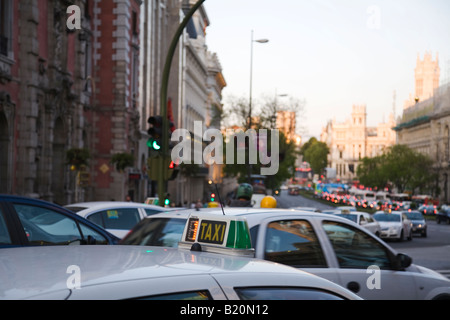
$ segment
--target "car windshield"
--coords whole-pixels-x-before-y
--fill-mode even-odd
[[[337,216],[340,216],[350,220],[354,222],[357,222],[357,215],[353,214],[337,214]]]
[[[186,219],[178,218],[147,218],[138,223],[133,229],[121,242],[121,244],[128,245],[158,246],[173,247],[178,247],[178,243],[181,239],[186,223]]]
[[[396,214],[381,213],[377,213],[373,215],[373,218],[378,221],[385,222],[399,222],[401,221],[400,217],[401,219],[400,215]]]
[[[414,211],[412,212],[407,212],[405,213],[407,217],[411,220],[424,220],[424,219],[423,215],[419,212]]]

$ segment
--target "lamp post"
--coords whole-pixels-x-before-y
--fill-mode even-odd
[[[266,43],[270,41],[267,39],[260,39],[254,40],[253,35],[253,29],[251,32],[251,48],[250,67],[250,85],[249,102],[248,129],[251,129],[252,123],[252,87],[253,67],[253,44],[254,42],[261,43]]]
[[[159,205],[164,206],[162,199],[164,199],[166,191],[166,179],[163,173],[167,170],[166,163],[170,158],[168,143],[169,142],[167,133],[169,128],[169,122],[167,116],[167,109],[168,101],[167,97],[168,93],[168,85],[171,65],[179,39],[183,32],[189,21],[197,10],[206,0],[198,0],[185,15],[183,20],[178,27],[173,37],[168,50],[162,75],[160,94],[160,114],[162,118],[162,132],[166,133],[162,137],[161,155],[158,159],[158,177],[157,181],[158,185],[158,197],[160,201]]]
[[[248,129],[251,129],[252,125],[252,86],[253,66],[253,44],[254,42],[261,43],[266,43],[270,41],[267,39],[260,39],[254,40],[253,35],[253,29],[251,32],[251,47],[250,68],[250,84],[249,103],[248,124]],[[250,184],[251,182],[252,165],[250,162],[250,157],[249,155],[248,174],[248,178]]]

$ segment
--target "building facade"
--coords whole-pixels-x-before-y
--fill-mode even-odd
[[[336,170],[336,179],[345,182],[350,182],[356,178],[356,170],[361,159],[365,157],[374,157],[380,155],[388,147],[396,144],[396,137],[395,133],[392,129],[395,125],[394,117],[392,113],[387,122],[381,123],[374,127],[367,126],[367,114],[365,105],[353,105],[352,110],[351,117],[344,122],[340,123],[334,120],[328,122],[327,126],[322,129],[320,140],[328,145],[330,152],[328,159],[328,167]]]
[[[296,113],[293,111],[287,111],[283,110],[281,111],[277,111],[276,124],[276,128],[282,131],[285,135],[287,140],[290,141],[295,141],[296,135]]]
[[[423,61],[418,53],[417,58],[415,72],[415,91],[414,95],[410,95],[408,100],[404,104],[404,110],[413,105],[417,102],[427,100],[434,96],[440,85],[440,75],[439,58],[437,53],[434,61],[431,52],[425,52]]]
[[[416,73],[416,93],[420,92],[420,86],[431,88],[426,96],[416,95],[419,98],[406,104],[401,117],[394,128],[397,134],[397,139],[399,144],[406,145],[412,149],[429,156],[434,162],[434,169],[437,175],[436,183],[432,190],[428,190],[428,194],[434,196],[438,197],[441,203],[450,203],[450,197],[449,182],[450,167],[450,83],[444,83],[440,86],[436,87],[436,83],[439,83],[439,70],[438,59],[431,64],[431,54],[425,54],[424,62],[418,59],[416,70],[428,67],[420,74],[427,75],[432,74],[438,77],[437,79],[432,77],[420,76]]]
[[[206,43],[206,31],[210,22],[205,8],[201,6],[194,15],[180,38],[171,66],[168,89],[168,111],[176,128],[187,129],[192,135],[194,144],[199,144],[199,150],[203,150],[203,137],[194,135],[196,122],[201,128],[202,132],[211,127],[219,128],[220,122],[222,91],[226,84],[217,54],[209,52]],[[142,30],[141,39],[142,46],[141,65],[142,74],[141,81],[141,137],[138,160],[140,167],[146,169],[148,155],[147,138],[147,117],[160,114],[160,94],[162,74],[168,49],[176,30],[186,14],[196,1],[180,0],[157,0],[144,2],[142,6],[141,21]],[[179,205],[205,199],[208,192],[208,180],[220,182],[221,171],[219,166],[209,167],[203,163],[196,166],[195,170],[180,170],[175,179],[168,182],[167,188],[171,202]],[[157,196],[157,183],[143,173],[141,183],[141,194],[148,196]],[[193,145],[191,150],[197,150]]]
[[[61,0],[46,1],[30,0],[18,1],[7,0],[1,1],[0,100],[0,192],[17,194],[40,198],[62,204],[86,200],[123,199],[127,191],[128,180],[125,173],[117,171],[111,163],[112,155],[119,153],[132,153],[138,140],[139,132],[136,125],[139,118],[136,102],[139,97],[135,85],[138,79],[137,68],[139,55],[138,24],[140,1],[124,1],[78,0],[71,3],[79,8],[80,28],[68,28],[68,21],[71,16],[67,11],[69,4]],[[91,153],[88,166],[74,170],[67,164],[67,152],[72,149],[86,149]],[[80,184],[80,170],[86,180]]]
[[[150,180],[147,174],[148,147],[147,142],[148,117],[160,114],[160,94],[162,73],[168,49],[174,33],[187,11],[196,2],[185,0],[76,0],[69,3],[63,0],[42,1],[38,0],[1,0],[0,5],[0,192],[26,195],[62,204],[93,200],[123,200],[129,195],[133,201],[144,201],[146,197],[156,192],[155,182]],[[185,128],[193,132],[194,121],[202,122],[202,128],[218,126],[217,117],[221,112],[221,91],[226,84],[217,55],[208,51],[205,39],[209,20],[205,10],[202,6],[192,18],[179,43],[172,63],[168,91],[171,116],[176,128]],[[221,177],[218,172],[201,165],[199,173],[192,177],[177,176],[177,180],[168,182],[173,202],[180,203],[204,198],[207,189],[203,187],[212,176]],[[68,162],[68,152],[74,150],[88,150],[87,164],[80,167]],[[123,167],[116,166],[115,158],[128,159]],[[70,28],[68,22],[76,17],[80,27]],[[80,13],[67,12],[70,5],[75,5]]]

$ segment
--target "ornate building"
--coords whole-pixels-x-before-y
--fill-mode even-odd
[[[450,172],[450,83],[445,83],[436,88],[436,83],[439,83],[439,70],[438,59],[434,62],[431,61],[431,55],[427,53],[423,61],[417,59],[416,75],[416,93],[420,93],[422,87],[428,87],[428,93],[424,96],[417,95],[417,99],[406,104],[401,117],[394,129],[397,134],[397,139],[399,144],[403,144],[415,150],[431,157],[434,161],[434,168],[437,174],[436,184],[433,190],[428,190],[427,193],[433,196],[437,196],[442,203],[449,203],[450,199],[449,180]],[[433,77],[427,76],[419,76],[417,70],[424,70],[419,74],[428,75],[434,75]]]
[[[320,140],[328,145],[330,152],[328,159],[328,167],[336,170],[336,179],[346,182],[352,181],[356,176],[356,170],[360,160],[365,157],[372,157],[380,155],[384,149],[395,144],[396,140],[395,133],[392,129],[395,125],[394,116],[391,114],[388,121],[384,123],[380,123],[377,127],[367,127],[367,120],[366,105],[358,106],[354,104],[350,118],[341,123],[334,121],[329,121],[326,127],[322,129]]]
[[[418,53],[417,58],[415,72],[415,92],[414,96],[410,96],[408,100],[404,103],[404,109],[414,105],[416,102],[421,101],[427,100],[434,96],[435,92],[439,87],[440,71],[438,55],[437,53],[434,61],[431,53],[425,52],[424,57],[422,61]]]
[[[136,146],[138,133],[136,125],[138,117],[136,106],[137,95],[136,84],[139,47],[137,27],[141,1],[96,1],[77,0],[70,3],[80,8],[81,29],[71,29],[66,25],[69,18],[67,1],[59,0],[46,1],[30,0],[17,1],[3,0],[0,4],[1,43],[0,52],[0,192],[32,196],[63,204],[79,200],[120,199],[125,196],[127,185],[126,177],[115,170],[110,161],[113,154],[121,152],[132,152]],[[88,167],[84,169],[86,184],[81,186],[78,171],[71,171],[66,158],[67,151],[74,148],[89,149],[91,156]]]

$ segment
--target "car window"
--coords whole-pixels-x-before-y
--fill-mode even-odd
[[[343,300],[343,298],[336,295],[335,294],[317,289],[309,288],[273,287],[256,287],[252,288],[234,288],[241,300]]]
[[[323,221],[323,227],[331,243],[340,267],[343,268],[355,268],[360,269],[375,265],[382,269],[391,269],[391,262],[386,248],[375,239],[366,233],[351,226],[343,223],[332,221]]]
[[[202,291],[184,292],[180,292],[168,294],[160,295],[149,296],[136,299],[134,300],[212,300],[211,296],[207,290],[200,290]]]
[[[118,208],[114,209],[105,210],[89,215],[87,219],[100,226],[106,229],[121,230],[131,230],[140,220],[140,216],[137,208]]]
[[[30,245],[65,245],[74,242],[78,240],[82,240],[82,236],[80,230],[76,221],[58,212],[56,212],[46,208],[29,205],[18,204],[14,204],[15,209],[21,222]]]
[[[167,247],[178,247],[178,243],[181,239],[186,223],[186,219],[178,218],[146,218],[141,222],[122,240],[121,244],[132,245],[166,246]]]
[[[373,216],[374,219],[378,221],[385,222],[400,222],[400,215],[396,214],[395,214],[376,213]]]
[[[8,230],[1,208],[0,209],[0,245],[7,245],[12,244],[12,241],[9,233]]]
[[[98,245],[106,245],[108,244],[108,240],[102,235],[96,231],[89,227],[81,223],[79,223],[79,225],[81,229],[81,231],[84,237],[84,239],[87,239],[89,236],[95,239],[95,244]]]
[[[145,208],[144,211],[145,209],[145,213],[148,217],[149,216],[162,212],[159,210],[155,209],[151,209]]]
[[[267,227],[265,242],[265,259],[296,267],[326,267],[326,261],[321,246],[311,224],[304,220],[286,220],[271,222]]]

